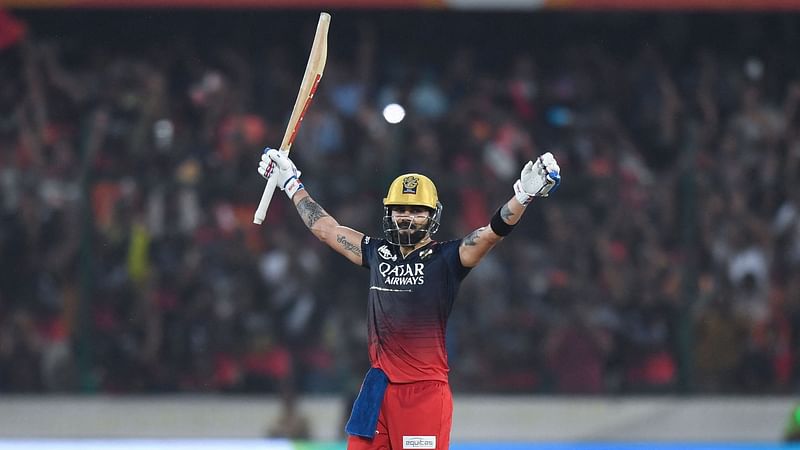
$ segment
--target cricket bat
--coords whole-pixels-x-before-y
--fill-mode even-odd
[[[320,15],[308,61],[296,100],[281,143],[279,150],[287,155],[290,150],[303,119],[312,101],[325,67],[327,56],[327,37],[330,21],[330,14],[323,12]],[[261,224],[265,217],[277,183],[275,176],[270,176],[264,190],[254,217],[254,224]]]

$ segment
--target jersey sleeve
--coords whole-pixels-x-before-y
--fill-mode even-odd
[[[460,258],[459,249],[462,239],[444,242],[442,245],[442,253],[446,261],[451,274],[457,278],[460,282],[462,280],[467,276],[471,270],[471,268],[465,267],[462,263]]]
[[[361,243],[362,261],[362,267],[370,268],[375,258],[376,253],[374,249],[379,240],[370,237],[365,235],[362,239]]]

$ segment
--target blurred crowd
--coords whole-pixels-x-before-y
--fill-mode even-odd
[[[439,240],[456,239],[483,225],[507,198],[524,162],[549,150],[562,166],[563,185],[557,194],[534,202],[520,225],[464,282],[449,325],[451,380],[456,392],[569,393],[794,393],[800,385],[800,80],[797,17],[756,16],[735,21],[718,17],[558,16],[523,19],[506,16],[341,13],[334,16],[326,72],[291,153],[311,194],[342,224],[379,237],[383,197],[391,179],[405,171],[423,172],[436,182],[444,208]],[[281,392],[290,399],[295,393],[353,392],[368,365],[365,334],[368,271],[352,265],[313,238],[283,195],[277,193],[262,227],[251,223],[264,183],[255,170],[264,145],[278,146],[302,76],[316,17],[297,13],[255,38],[241,29],[261,22],[230,18],[162,17],[149,35],[149,14],[106,13],[57,27],[58,17],[21,13],[15,17],[26,29],[0,51],[0,392]],[[382,107],[394,101],[406,107],[406,120],[393,126],[382,119]]]

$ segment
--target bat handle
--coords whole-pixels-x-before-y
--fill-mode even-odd
[[[262,196],[257,209],[255,213],[253,222],[260,225],[266,216],[268,208],[274,193],[277,183],[277,177],[273,175],[268,178],[267,183],[262,194]]]

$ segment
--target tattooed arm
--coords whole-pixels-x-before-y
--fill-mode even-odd
[[[475,267],[483,258],[502,238],[493,232],[490,226],[488,225],[477,229],[472,232],[463,239],[459,249],[459,253],[462,264],[466,267]],[[500,208],[500,214],[503,221],[510,225],[515,225],[520,219],[526,207],[521,204],[516,199],[512,198]]]
[[[364,234],[347,227],[342,226],[331,216],[303,189],[297,192],[292,199],[302,220],[312,233],[320,240],[355,264],[362,265],[361,242]]]
[[[462,264],[466,267],[475,267],[487,253],[506,235],[511,232],[512,227],[517,224],[525,210],[526,206],[536,197],[547,197],[557,189],[561,182],[560,168],[551,152],[546,152],[533,161],[527,161],[520,174],[520,178],[514,183],[514,197],[504,204],[487,226],[479,228],[463,239],[459,249],[459,253]]]

